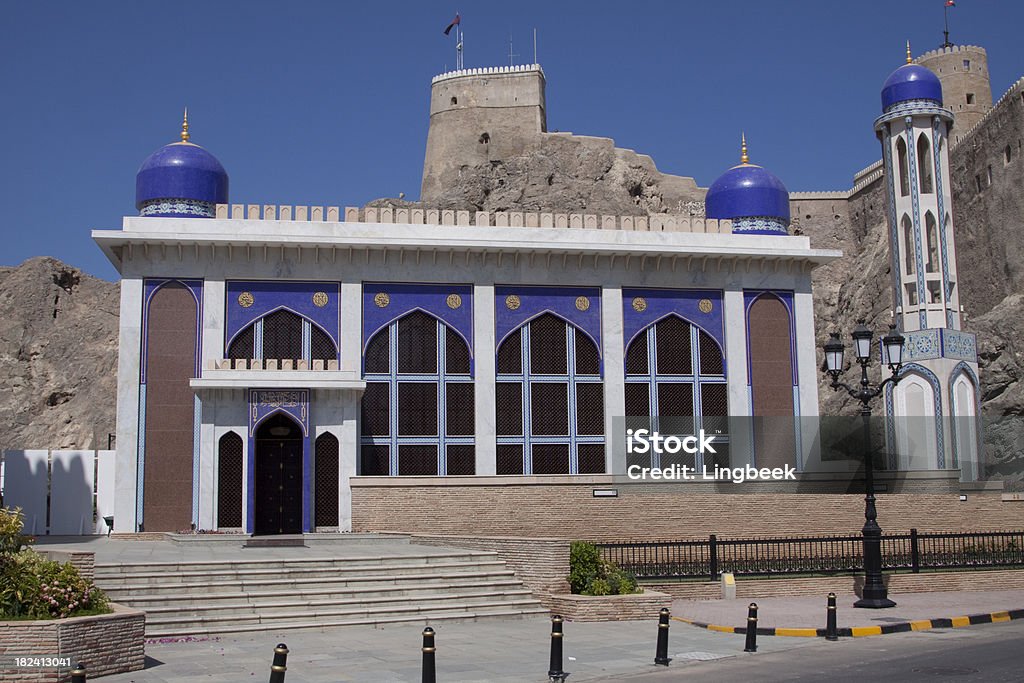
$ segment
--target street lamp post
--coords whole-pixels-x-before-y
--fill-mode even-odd
[[[834,390],[844,389],[861,403],[860,415],[862,419],[863,443],[865,458],[865,522],[862,532],[865,582],[861,599],[854,603],[855,608],[882,608],[893,607],[896,603],[889,599],[882,577],[881,538],[881,529],[877,522],[873,474],[873,458],[871,445],[870,422],[871,412],[870,401],[882,393],[887,384],[896,385],[900,380],[904,337],[897,332],[894,324],[883,340],[887,364],[892,374],[875,387],[869,385],[867,369],[870,359],[873,333],[861,320],[852,332],[852,336],[856,361],[861,365],[861,378],[859,387],[852,387],[838,380],[843,370],[844,346],[837,332],[831,333],[830,339],[824,346],[827,373],[831,379],[831,385]]]

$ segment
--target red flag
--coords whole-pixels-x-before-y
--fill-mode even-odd
[[[953,0],[946,0],[945,6],[948,7],[955,7],[955,1]]]
[[[461,16],[457,13],[453,21],[445,28],[444,33],[445,35],[449,35],[452,28],[461,23]],[[953,0],[949,0],[950,2]]]

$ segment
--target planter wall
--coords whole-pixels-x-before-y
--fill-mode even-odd
[[[559,594],[548,596],[544,603],[550,607],[553,614],[558,614],[570,621],[609,621],[632,620],[650,620],[657,623],[659,611],[663,608],[671,608],[672,597],[665,593],[647,590],[643,593],[637,594],[602,596],[589,596],[570,594]]]
[[[12,657],[36,657],[51,656],[69,657],[73,665],[79,662],[85,664],[89,680],[100,676],[143,669],[145,659],[144,650],[145,613],[112,603],[112,614],[34,621],[0,621],[0,679],[6,683],[64,683],[70,680],[71,667],[53,668],[46,669],[14,666]]]

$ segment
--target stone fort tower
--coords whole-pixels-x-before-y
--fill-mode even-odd
[[[938,76],[942,87],[943,107],[951,111],[955,119],[955,127],[953,131],[953,142],[956,143],[981,120],[992,107],[992,98],[986,51],[983,47],[965,45],[955,45],[926,52],[914,61],[928,68]]]
[[[430,119],[421,189],[421,200],[430,201],[445,188],[457,184],[461,167],[473,167],[494,158],[503,158],[522,151],[524,141],[546,131],[545,78],[540,65],[533,65],[465,69],[442,74],[432,78],[430,109]]]

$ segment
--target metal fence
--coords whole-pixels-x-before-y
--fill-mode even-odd
[[[857,572],[863,569],[863,539],[860,535],[842,536],[791,537],[739,539],[719,539],[713,534],[706,540],[688,540],[657,542],[597,543],[602,558],[643,579],[670,579],[703,578],[715,580],[724,572],[752,576]],[[943,569],[1024,566],[1024,531],[960,533],[920,533],[913,528],[909,534],[883,535],[882,540],[883,569],[918,572],[923,569]]]

